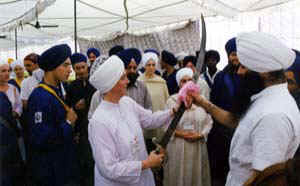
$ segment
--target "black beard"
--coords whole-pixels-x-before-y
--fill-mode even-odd
[[[239,67],[239,65],[233,65],[233,64],[229,62],[227,66],[225,67],[223,71],[224,71],[232,75],[237,73],[237,71]]]
[[[135,83],[138,77],[138,74],[136,73],[129,73],[128,72],[127,77],[129,81],[129,83],[127,87],[129,88],[130,87],[134,86]]]
[[[256,94],[257,94],[262,91],[265,87],[264,86],[264,82],[260,75],[256,72],[249,71],[242,77],[240,77],[240,85],[238,88],[237,92],[237,96],[234,102],[233,107],[233,113],[237,115],[241,119],[247,111],[248,109],[251,105],[251,97]]]

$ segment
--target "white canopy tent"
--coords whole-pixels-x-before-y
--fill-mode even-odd
[[[83,38],[93,40],[108,40],[117,34],[124,33],[128,33],[140,35],[146,33],[162,30],[161,26],[199,18],[202,12],[205,16],[207,27],[207,48],[213,48],[223,52],[225,42],[231,37],[235,36],[238,32],[254,30],[262,31],[271,33],[283,40],[291,47],[299,48],[300,31],[296,29],[297,23],[300,18],[300,14],[298,10],[300,7],[300,2],[295,0],[188,0],[77,0],[77,36]],[[41,52],[41,50],[54,43],[67,41],[71,43],[74,37],[74,0],[0,0],[0,35],[5,37],[5,39],[0,39],[0,58],[9,57],[14,57],[15,29],[17,29],[17,39],[20,50],[19,57],[23,57],[25,55],[23,51],[27,53],[31,51]],[[38,19],[41,27],[38,29],[34,27]],[[46,25],[58,25],[58,27],[42,28]]]

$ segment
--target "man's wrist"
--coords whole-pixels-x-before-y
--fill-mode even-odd
[[[148,165],[148,160],[143,160],[142,163],[142,170],[144,170],[150,168],[149,163]]]

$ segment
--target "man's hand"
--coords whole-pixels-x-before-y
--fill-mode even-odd
[[[189,142],[196,142],[200,140],[204,139],[204,136],[199,134],[200,133],[195,132],[191,132],[190,134],[185,136],[184,139]]]
[[[145,169],[151,168],[160,167],[164,159],[164,154],[160,153],[161,154],[156,154],[155,151],[152,151],[148,157],[147,159],[142,161],[142,167],[143,171]]]
[[[66,120],[70,121],[72,126],[76,124],[75,123],[77,119],[77,115],[73,109],[69,109],[67,112]]]
[[[81,110],[85,109],[86,105],[85,106],[85,101],[86,100],[82,99],[80,100],[76,103],[75,108],[77,110]]]

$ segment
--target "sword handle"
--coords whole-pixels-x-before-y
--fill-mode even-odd
[[[152,141],[156,147],[156,149],[154,150],[156,154],[159,154],[161,149],[161,147],[158,143],[158,140],[155,136],[154,138],[153,136]]]

